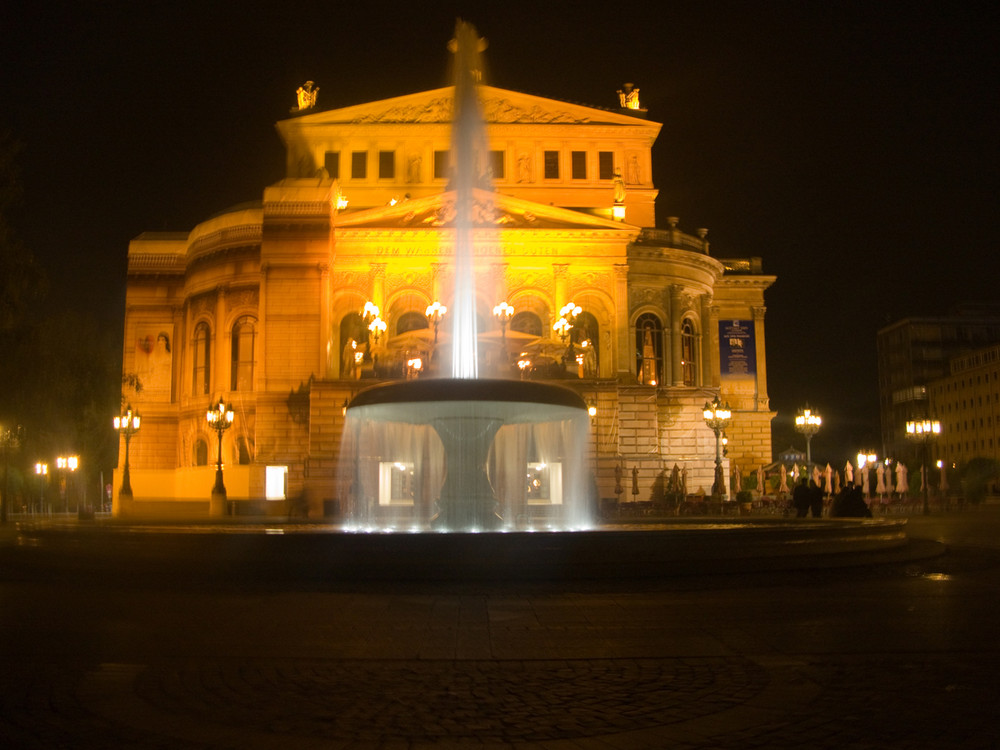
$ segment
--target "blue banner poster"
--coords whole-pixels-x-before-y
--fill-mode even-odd
[[[756,354],[754,321],[750,320],[719,320],[720,355],[720,374],[723,379],[744,379],[756,377]]]

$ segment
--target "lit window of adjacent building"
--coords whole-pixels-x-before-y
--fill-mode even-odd
[[[395,175],[395,151],[379,151],[379,179],[394,179]]]
[[[489,153],[489,169],[494,180],[503,180],[505,177],[505,172],[504,151],[500,150],[491,150]]]
[[[367,176],[367,152],[363,151],[352,152],[351,169],[351,175],[352,179],[365,179]]]
[[[447,179],[449,170],[449,151],[435,151],[433,160],[434,176],[435,179]]]
[[[340,155],[339,151],[329,151],[325,153],[324,162],[325,169],[329,177],[333,179],[339,179],[340,175],[339,164],[340,166]]]
[[[571,175],[573,180],[581,180],[586,179],[587,175],[586,170],[586,151],[571,151]]]
[[[194,365],[192,394],[196,396],[208,394],[210,390],[210,368],[211,334],[207,323],[202,322],[197,325],[195,329],[193,345],[193,357]]]
[[[614,178],[614,167],[613,152],[603,151],[598,153],[599,180],[610,180]]]
[[[559,179],[559,152],[554,150],[546,150],[544,153],[544,179]]]
[[[232,329],[232,350],[231,389],[237,391],[253,391],[254,362],[256,331],[256,320],[249,316],[243,316],[237,320]]]

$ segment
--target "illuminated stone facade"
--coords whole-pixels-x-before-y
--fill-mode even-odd
[[[232,402],[237,417],[222,443],[229,499],[264,504],[266,477],[286,471],[287,495],[306,497],[311,517],[332,510],[338,497],[337,468],[345,400],[377,380],[417,375],[433,373],[448,342],[448,315],[443,318],[436,343],[424,310],[436,300],[448,306],[451,293],[454,200],[448,184],[452,91],[451,87],[329,111],[307,109],[276,125],[287,149],[287,178],[264,189],[262,202],[232,208],[181,234],[145,233],[130,243],[123,371],[140,376],[142,391],[125,393],[143,414],[142,432],[131,443],[131,477],[137,508],[208,502],[218,445],[204,413],[221,398]],[[688,493],[711,489],[716,439],[701,416],[702,406],[718,392],[733,408],[728,458],[748,471],[771,460],[770,411],[766,382],[764,293],[775,277],[761,274],[760,259],[721,259],[710,254],[705,231],[687,235],[675,226],[655,229],[651,149],[661,127],[635,111],[599,109],[483,86],[480,90],[487,127],[492,190],[479,191],[475,206],[476,280],[482,375],[557,379],[597,406],[593,452],[599,497],[629,501],[654,499],[674,464],[686,470]],[[566,346],[552,330],[564,305],[571,301],[582,309],[571,335],[579,362],[561,359]],[[360,317],[366,301],[376,304],[387,328],[375,343]],[[504,335],[491,311],[504,300],[515,308]],[[626,479],[616,494],[616,465]]]

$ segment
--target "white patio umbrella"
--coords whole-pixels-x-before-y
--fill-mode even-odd
[[[828,462],[825,468],[823,473],[825,482],[825,493],[828,495],[833,494],[832,473],[832,468]]]
[[[908,469],[902,461],[896,463],[896,490],[901,496],[907,493],[909,489],[908,482]]]
[[[812,479],[816,485],[816,486],[821,487],[822,485],[822,474],[818,466],[814,466],[812,473]]]
[[[877,479],[875,493],[880,496],[885,494],[886,490],[885,479],[885,468],[883,464],[879,463],[876,470],[876,475]]]
[[[885,472],[885,477],[886,493],[889,497],[894,493],[893,481],[893,473],[891,469]]]
[[[861,474],[862,490],[865,497],[870,496],[870,476],[868,466],[859,467],[858,471]]]
[[[789,490],[787,482],[787,470],[784,464],[781,464],[780,469],[780,483],[779,487],[778,492],[787,494]]]
[[[849,460],[845,463],[844,472],[844,478],[845,484],[854,482],[854,471],[853,466]]]

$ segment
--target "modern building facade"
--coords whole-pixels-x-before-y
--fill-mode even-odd
[[[145,233],[129,243],[124,370],[142,385],[123,395],[142,411],[142,431],[131,443],[131,478],[136,510],[145,503],[208,503],[217,457],[216,434],[206,422],[206,411],[221,399],[234,406],[234,424],[221,438],[228,498],[255,503],[304,496],[311,517],[331,511],[343,490],[336,480],[345,405],[360,389],[385,380],[446,374],[443,355],[449,344],[448,313],[434,319],[433,303],[448,306],[453,293],[454,195],[449,189],[453,89],[449,87],[327,111],[317,110],[308,98],[293,115],[276,125],[287,151],[286,178],[263,189],[261,201],[231,208],[182,233]],[[711,252],[705,229],[686,234],[672,218],[667,227],[655,228],[651,151],[661,125],[646,118],[632,93],[620,109],[593,108],[480,85],[489,148],[474,208],[480,372],[492,376],[557,380],[593,405],[592,463],[599,496],[624,501],[653,499],[674,465],[684,468],[688,493],[709,492],[714,476],[715,437],[702,418],[703,405],[718,395],[732,407],[727,459],[748,468],[771,463],[770,409],[767,391],[764,294],[776,277],[764,275],[759,258],[721,258]],[[562,331],[554,330],[568,304],[576,311]],[[502,322],[493,312],[502,302],[514,309]]]
[[[877,331],[877,346],[881,427],[884,456],[915,455],[916,448],[906,440],[905,425],[908,420],[943,417],[934,413],[928,388],[932,382],[947,377],[950,372],[950,361],[1000,340],[1000,309],[992,305],[968,305],[955,308],[950,315],[937,317],[910,317],[895,322]]]
[[[951,359],[949,374],[930,383],[928,387],[930,413],[942,423],[942,433],[936,440],[935,455],[952,466],[961,466],[973,458],[988,458],[1000,461],[1000,346],[991,346]]]

